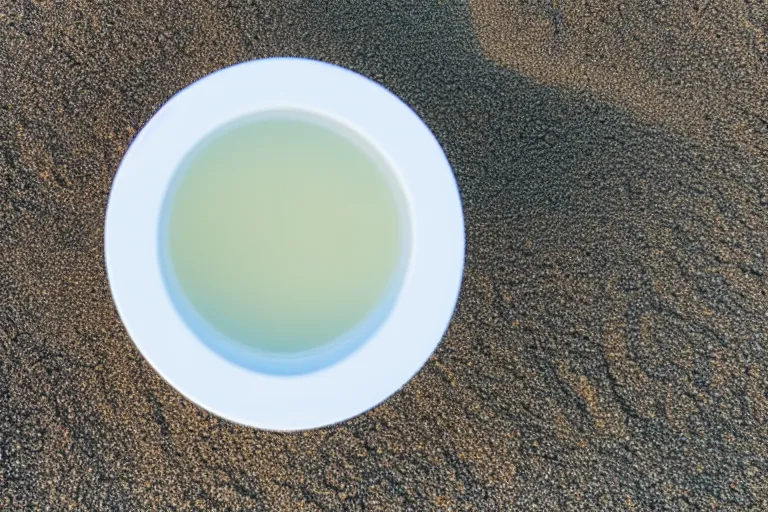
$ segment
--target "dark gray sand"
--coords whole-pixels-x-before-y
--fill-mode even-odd
[[[625,2],[620,11],[591,12],[587,2],[534,1],[504,10],[487,2],[293,1],[226,1],[64,2],[9,0],[0,9],[0,510],[105,510],[768,510],[768,383],[766,261],[768,217],[767,8],[763,1],[744,2],[750,17],[714,22],[734,11],[732,0],[694,3],[721,13],[700,23],[667,2]],[[102,257],[103,216],[110,184],[124,149],[153,112],[175,92],[203,75],[238,61],[273,55],[297,55],[332,61],[372,77],[404,98],[429,124],[445,148],[459,181],[467,224],[467,271],[455,319],[435,356],[411,383],[380,407],[343,425],[303,434],[264,433],[219,420],[189,403],[161,380],[132,346],[111,302]]]
[[[552,84],[592,93],[598,98],[629,109],[638,120],[660,124],[683,136],[712,136],[747,149],[768,151],[768,8],[764,0],[728,1],[663,1],[635,0],[588,2],[545,0],[524,1],[470,0],[469,5],[477,35],[484,50],[492,59],[540,83]]]

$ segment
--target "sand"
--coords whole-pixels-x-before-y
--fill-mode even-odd
[[[0,13],[0,508],[69,510],[736,510],[768,508],[768,355],[766,351],[766,248],[768,244],[768,157],[765,144],[766,4],[708,1],[699,19],[686,9],[625,3],[620,13],[573,2],[528,2],[526,9],[482,1],[344,2],[151,1],[130,3],[5,2]],[[339,426],[301,434],[266,433],[228,423],[193,406],[159,378],[132,345],[111,302],[102,255],[103,220],[110,184],[124,150],[152,113],[177,90],[210,72],[242,60],[273,55],[309,56],[347,66],[384,84],[408,102],[435,132],[453,166],[462,195],[467,231],[466,273],[456,315],[437,353],[411,383],[379,408]]]

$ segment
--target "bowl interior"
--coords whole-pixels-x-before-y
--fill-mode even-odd
[[[159,258],[166,289],[178,313],[199,339],[218,354],[243,367],[254,371],[278,375],[294,375],[314,371],[339,361],[363,345],[382,324],[391,311],[399,295],[408,266],[412,234],[409,207],[401,185],[393,169],[394,164],[360,133],[328,117],[296,109],[272,109],[245,115],[213,129],[192,147],[174,172],[163,201],[158,233]],[[386,289],[381,298],[355,325],[317,347],[289,353],[267,350],[244,343],[218,329],[185,293],[178,274],[174,269],[169,241],[170,214],[179,185],[188,169],[188,165],[205,145],[240,127],[271,120],[312,123],[345,138],[375,163],[375,169],[384,179],[397,205],[400,236],[400,247],[397,265],[389,277]],[[308,320],[298,316],[288,320],[299,324]],[[341,253],[346,249],[340,244],[337,249]],[[204,208],[198,201],[196,209]],[[369,227],[375,234],[376,226]],[[252,294],[258,294],[259,290],[253,289]],[[347,206],[340,203],[337,208]],[[254,168],[259,167],[256,160]]]

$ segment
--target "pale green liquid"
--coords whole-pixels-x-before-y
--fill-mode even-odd
[[[166,201],[161,256],[165,261],[167,281],[180,292],[179,307],[200,320],[227,339],[262,352],[287,355],[318,349],[380,318],[403,273],[406,235],[403,228],[402,201],[388,171],[369,149],[326,124],[291,114],[241,120],[214,133],[198,145],[182,164]]]

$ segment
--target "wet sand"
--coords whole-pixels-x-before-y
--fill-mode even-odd
[[[760,3],[708,2],[706,9],[720,9],[702,17],[661,5],[597,11],[567,2],[530,2],[525,9],[488,1],[356,2],[152,1],[140,3],[11,2],[0,8],[0,508],[70,510],[756,510],[768,509],[768,355],[766,351],[766,248],[768,244],[768,153],[766,149],[766,6]],[[467,255],[465,279],[454,321],[436,354],[416,378],[383,405],[340,426],[300,434],[265,433],[231,424],[196,408],[163,382],[135,350],[112,306],[102,257],[103,217],[110,185],[124,150],[152,113],[180,88],[217,69],[243,60],[274,55],[307,56],[347,66],[388,86],[421,115],[442,143],[458,179],[466,217]]]

